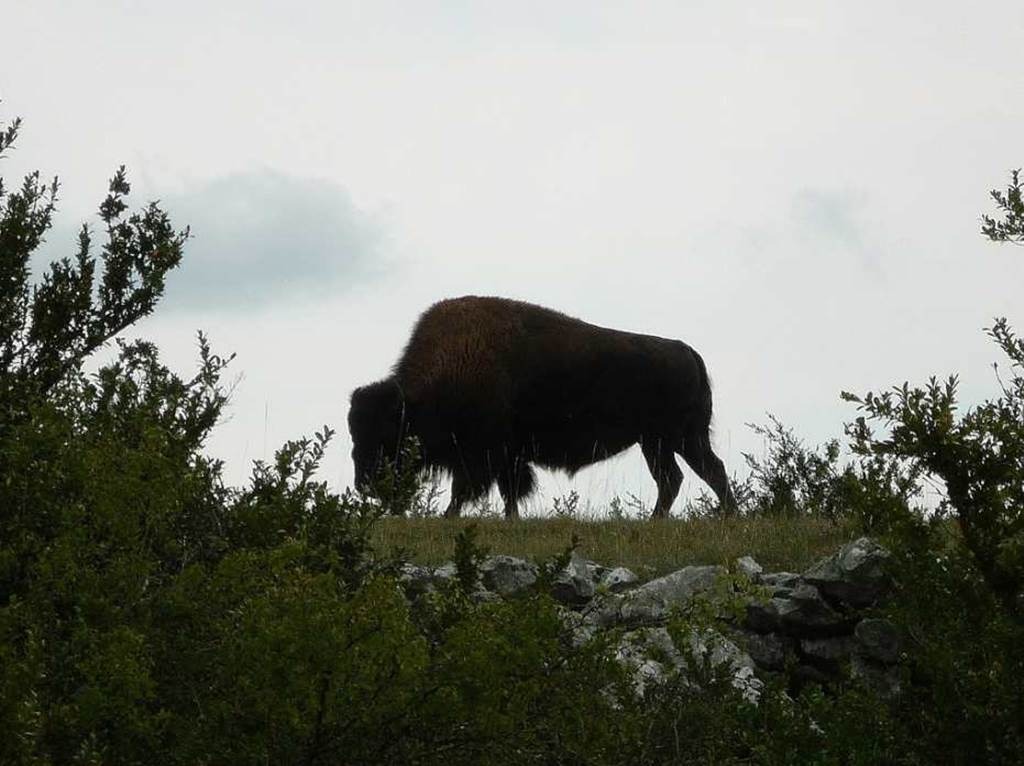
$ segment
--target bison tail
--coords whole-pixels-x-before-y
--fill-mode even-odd
[[[704,361],[700,354],[694,350],[693,353],[699,373],[697,400],[697,428],[710,431],[712,418],[712,391],[710,378]]]

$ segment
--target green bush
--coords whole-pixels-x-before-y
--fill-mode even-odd
[[[1024,672],[1024,340],[1016,336],[1004,319],[997,319],[987,333],[1006,357],[1007,367],[997,378],[1000,394],[962,412],[957,399],[958,378],[932,379],[922,388],[904,384],[878,394],[844,395],[865,413],[846,427],[856,453],[880,465],[904,464],[943,490],[942,499],[934,511],[890,509],[885,518],[900,589],[889,610],[909,638],[905,668],[911,691],[897,709],[906,737],[918,742],[920,757],[952,763],[1016,763],[1024,760],[1024,696],[1019,693]],[[1018,173],[1014,171],[1008,191],[991,195],[1004,216],[1000,221],[983,215],[982,233],[994,242],[1024,242],[1024,212]]]
[[[1001,380],[1001,395],[958,413],[956,376],[942,382],[933,378],[923,389],[905,384],[880,394],[846,395],[867,413],[847,427],[856,451],[878,461],[908,461],[945,491],[938,507],[928,514],[922,511],[889,514],[887,523],[900,592],[890,611],[911,639],[906,664],[916,704],[902,711],[909,735],[918,737],[936,757],[958,762],[1016,763],[1024,754],[1024,699],[1019,691],[1024,672],[1024,368],[1024,343],[1013,334],[1002,319],[988,332],[1010,360],[1008,378]],[[886,432],[877,436],[870,421],[881,422]]]
[[[153,344],[122,342],[115,361],[86,376],[82,367],[93,352],[152,310],[185,242],[156,204],[126,217],[129,184],[120,169],[100,210],[108,239],[96,259],[84,228],[75,260],[58,261],[32,286],[30,259],[51,223],[58,188],[31,175],[18,193],[0,195],[0,323],[4,327],[0,361],[0,645],[0,763],[534,763],[556,753],[569,762],[597,763],[619,751],[620,719],[613,708],[622,674],[603,645],[574,648],[553,603],[540,593],[515,602],[476,605],[459,589],[412,611],[395,581],[399,559],[373,550],[369,532],[377,518],[410,497],[404,484],[393,503],[382,505],[351,494],[337,495],[314,477],[332,433],[287,443],[270,464],[256,463],[247,487],[225,487],[219,463],[202,450],[227,398],[219,379],[230,360],[215,355],[201,334],[197,374],[184,380],[162,365]],[[0,131],[0,152],[12,146],[18,123]]]
[[[889,436],[876,438],[863,419],[850,427],[861,463],[840,469],[837,446],[810,452],[777,423],[765,435],[774,446],[765,462],[752,461],[747,511],[764,515],[802,513],[835,517],[851,510],[887,534],[895,552],[900,592],[889,610],[907,632],[904,694],[889,701],[855,684],[788,697],[781,686],[769,685],[756,706],[743,699],[724,672],[700,657],[638,694],[616,655],[615,631],[580,643],[543,586],[568,559],[567,551],[543,567],[539,587],[512,600],[480,600],[474,588],[483,551],[469,530],[456,541],[457,580],[410,603],[401,591],[400,556],[374,548],[372,527],[385,513],[417,511],[417,486],[404,480],[392,485],[383,502],[332,491],[315,477],[332,431],[287,443],[240,488],[224,486],[221,465],[203,449],[227,399],[220,380],[227,365],[200,334],[198,370],[185,379],[166,368],[149,342],[119,343],[116,359],[92,374],[82,372],[91,354],[153,310],[187,240],[156,204],[129,215],[124,169],[117,171],[100,210],[107,239],[96,256],[85,228],[75,257],[55,263],[33,284],[29,263],[52,222],[58,186],[31,174],[13,194],[0,186],[0,733],[0,763],[609,764],[712,763],[825,764],[1021,762],[1022,756],[1021,477],[1024,348],[1002,322],[991,330],[1014,371],[1001,396],[957,418],[953,387],[930,386],[860,399],[868,417],[888,422]],[[950,498],[934,519],[910,506],[916,471],[944,479]],[[0,154],[12,147],[20,125],[0,128]],[[1007,210],[1020,202],[1010,188]]]
[[[769,413],[769,425],[747,424],[764,442],[764,454],[743,453],[749,474],[742,480],[733,483],[738,513],[743,516],[778,519],[784,517],[810,517],[832,522],[851,523],[865,533],[877,533],[885,528],[890,517],[907,513],[920,492],[920,470],[911,463],[861,454],[853,459],[844,459],[839,441],[834,439],[816,447],[809,447],[778,419]],[[705,494],[697,500],[692,511],[699,515],[715,515],[720,511],[711,497]]]

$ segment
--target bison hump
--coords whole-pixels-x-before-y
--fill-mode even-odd
[[[514,302],[498,299],[469,296],[443,301],[434,305],[421,316],[394,371],[408,397],[427,395],[441,386],[449,395],[458,392],[474,398],[495,396],[509,384],[509,372],[517,337],[522,331],[522,320],[506,304]]]

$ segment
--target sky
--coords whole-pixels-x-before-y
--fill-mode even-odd
[[[62,178],[61,207],[41,258],[72,254],[76,229],[94,216],[111,173],[126,164],[137,207],[155,199],[193,235],[159,309],[131,332],[158,342],[167,363],[184,375],[197,365],[196,331],[206,332],[216,352],[237,354],[229,373],[233,399],[206,449],[224,460],[227,480],[238,484],[282,443],[328,425],[338,430],[321,474],[337,490],[352,482],[346,419],[350,391],[387,375],[418,315],[436,300],[464,294],[502,295],[539,303],[601,325],[685,340],[704,356],[714,383],[716,447],[731,474],[745,476],[744,453],[763,455],[764,442],[746,425],[777,417],[811,445],[839,436],[857,411],[838,396],[958,373],[965,405],[995,394],[997,350],[982,332],[999,315],[1024,332],[1024,251],[979,236],[979,215],[992,211],[988,190],[1005,187],[1010,169],[1024,165],[1024,5],[1017,0],[962,2],[488,2],[62,2],[6,0],[0,26],[0,122],[22,117],[22,134],[0,168],[9,185],[31,169]],[[629,492],[652,504],[655,486],[637,449],[568,478],[547,473],[527,513],[545,513],[551,498],[575,489],[595,510]],[[703,487],[685,467],[687,497]]]

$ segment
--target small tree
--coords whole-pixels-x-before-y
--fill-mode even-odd
[[[1008,242],[1019,245],[1024,245],[1024,200],[1019,169],[1011,171],[1010,183],[1006,191],[993,190],[989,192],[1002,214],[1002,219],[998,220],[986,215],[982,216],[982,234],[994,242]]]
[[[964,541],[984,582],[1004,610],[1016,620],[1024,620],[1024,340],[1016,336],[1004,318],[998,318],[986,331],[1009,360],[1008,375],[1001,377],[996,366],[1001,395],[959,414],[957,398],[958,378],[954,375],[942,382],[933,377],[924,388],[905,384],[880,394],[868,393],[863,397],[844,392],[844,398],[857,403],[866,414],[847,427],[856,451],[865,455],[879,455],[908,460],[944,483],[946,496],[938,511],[955,517]],[[992,241],[1024,244],[1024,212],[1019,171],[1013,171],[1007,192],[990,192],[1004,216],[1000,221],[984,215],[982,233]],[[888,438],[875,437],[866,420],[881,421],[889,430]]]
[[[19,191],[8,192],[0,181],[0,423],[19,415],[16,402],[24,402],[29,394],[45,394],[70,375],[79,371],[84,360],[102,345],[152,311],[163,292],[166,274],[179,264],[187,231],[175,231],[166,214],[154,201],[138,213],[126,214],[130,187],[123,165],[111,179],[107,196],[98,209],[107,235],[98,257],[93,253],[92,234],[86,224],[80,229],[76,254],[54,262],[33,286],[29,261],[50,227],[59,188],[58,178],[42,182],[38,170],[25,178]],[[7,127],[0,125],[0,157],[15,143],[21,124],[17,118]]]

